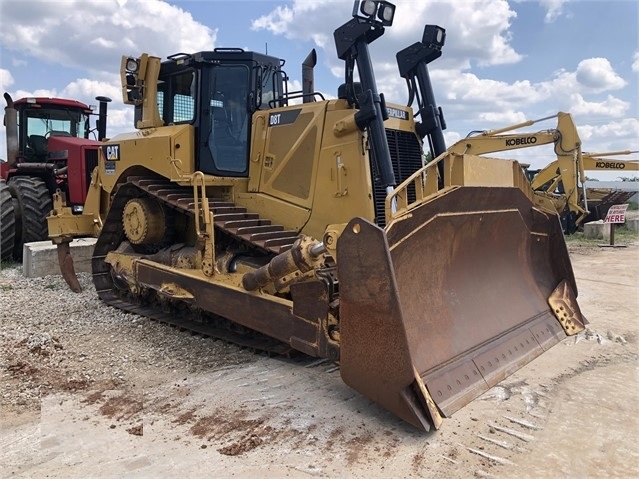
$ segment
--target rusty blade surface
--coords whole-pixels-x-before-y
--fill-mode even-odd
[[[82,289],[77,278],[74,267],[73,259],[70,253],[70,246],[69,242],[57,243],[57,253],[60,270],[65,281],[73,292],[80,293]]]
[[[385,231],[362,219],[354,219],[345,230],[338,245],[340,288],[341,372],[345,382],[405,420],[425,430],[438,421],[428,406],[433,400],[442,416],[448,416],[567,336],[550,308],[547,300],[561,281],[576,294],[574,278],[557,215],[535,209],[529,199],[517,188],[459,187],[419,206],[405,216],[389,224]]]

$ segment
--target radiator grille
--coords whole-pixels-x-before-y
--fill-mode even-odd
[[[386,129],[386,134],[389,147],[394,174],[397,184],[401,183],[416,171],[422,167],[422,147],[416,135],[412,132]],[[375,221],[378,226],[385,227],[385,205],[384,205],[386,194],[385,188],[380,184],[379,173],[371,150],[371,167],[373,190],[373,194],[375,209]],[[411,185],[408,190],[409,202],[415,200],[415,196],[414,187]]]
[[[86,177],[85,182],[87,189],[90,184],[91,179],[91,175],[94,169],[94,168],[98,166],[98,148],[85,148],[84,152],[85,156],[85,173]]]

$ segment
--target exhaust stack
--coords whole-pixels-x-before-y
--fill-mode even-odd
[[[99,96],[95,98],[99,103],[99,110],[97,124],[98,137],[98,141],[102,141],[106,137],[107,115],[107,104],[112,101],[109,97]]]
[[[313,92],[314,94],[314,67],[317,61],[316,50],[312,49],[311,51],[302,63],[302,83],[303,103],[314,102]]]
[[[14,103],[10,95],[5,92],[4,97],[7,104],[5,111],[4,123],[6,130],[7,154],[7,161],[9,168],[15,168],[17,163],[18,149],[19,151],[18,142],[17,111],[14,107]]]

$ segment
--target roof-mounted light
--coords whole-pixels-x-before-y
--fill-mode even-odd
[[[361,2],[360,9],[361,13],[362,13],[368,17],[370,17],[374,16],[375,12],[376,12],[377,8],[376,2],[372,0],[365,0]]]
[[[380,2],[380,4],[377,13],[378,18],[381,20],[384,26],[391,26],[394,18],[395,9],[395,5],[388,2]]]
[[[133,58],[131,57],[126,60],[126,68],[127,72],[132,73],[134,74],[138,72],[140,65],[139,59]]]
[[[422,41],[423,45],[429,46],[436,49],[440,49],[444,46],[446,34],[444,29],[436,25],[425,25]]]
[[[393,21],[395,10],[395,5],[385,0],[355,0],[352,16],[356,18],[363,20],[367,22],[384,26],[391,26]]]

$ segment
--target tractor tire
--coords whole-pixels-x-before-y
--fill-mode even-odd
[[[36,177],[18,176],[10,179],[8,183],[8,188],[14,201],[15,217],[15,230],[14,259],[22,261],[23,251],[23,245],[30,242],[48,240],[48,228],[46,219],[52,208],[51,194],[43,180]]]
[[[14,246],[15,242],[15,214],[13,201],[7,185],[4,180],[0,180],[0,259],[3,261],[9,261],[13,259]]]

